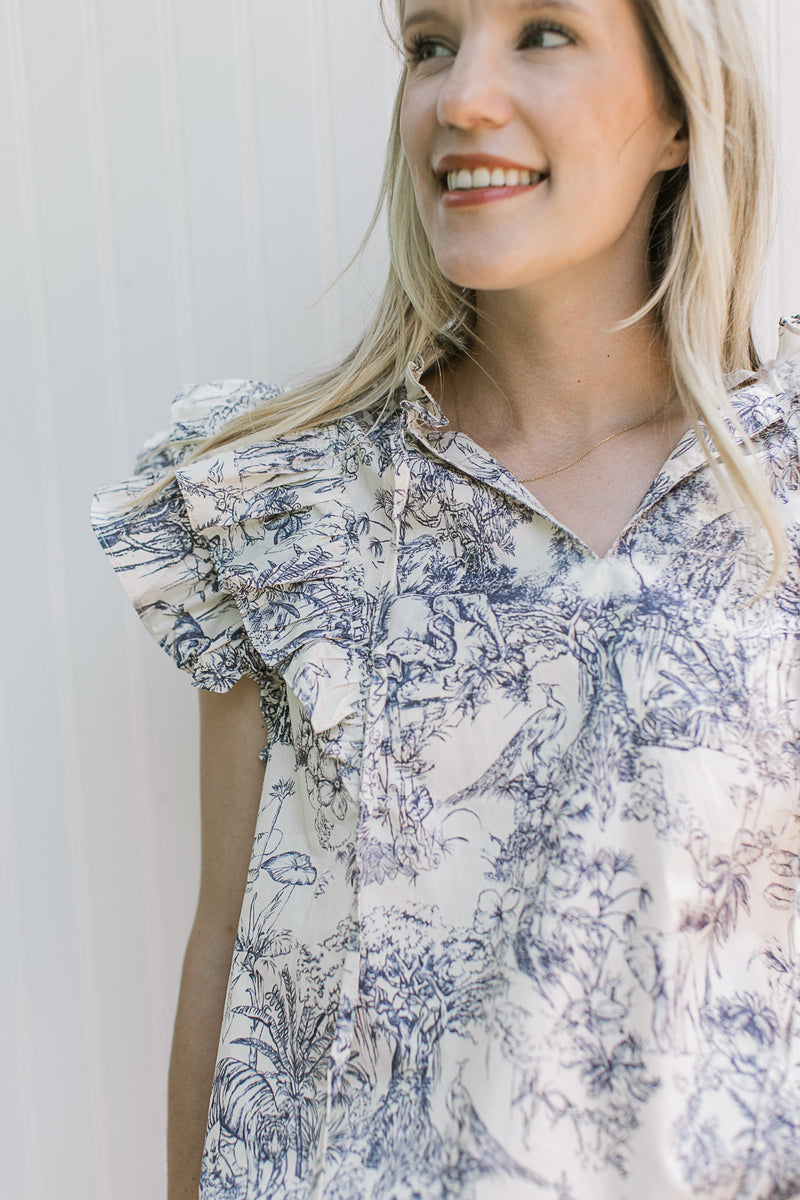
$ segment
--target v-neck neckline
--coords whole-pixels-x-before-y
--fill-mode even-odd
[[[604,562],[614,557],[635,525],[677,485],[709,463],[707,455],[693,428],[686,430],[663,463],[634,511],[603,554],[599,554],[566,524],[554,516],[538,498],[489,452],[463,432],[453,430],[441,407],[421,381],[426,366],[422,356],[408,364],[406,374],[406,398],[401,402],[404,430],[435,457],[480,483],[493,489],[548,521],[557,530],[565,534],[593,561]],[[753,382],[732,392],[730,398],[744,433],[752,439],[785,417],[791,404],[791,396],[783,385],[776,363],[752,377]],[[738,444],[742,442],[742,432],[729,424],[732,435]],[[708,439],[705,427],[701,424],[701,433]]]

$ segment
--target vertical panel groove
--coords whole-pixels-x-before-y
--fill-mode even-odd
[[[12,809],[12,794],[8,761],[4,695],[2,683],[5,674],[0,671],[0,891],[6,943],[9,955],[9,972],[4,984],[9,990],[14,1026],[13,1036],[7,1039],[12,1055],[16,1055],[19,1065],[20,1092],[14,1096],[20,1106],[25,1142],[23,1150],[30,1190],[25,1200],[44,1200],[40,1163],[44,1138],[34,1090],[34,1075],[32,1050],[34,1035],[30,1014],[31,984],[25,954],[25,926],[18,868],[20,858]]]
[[[783,156],[780,152],[783,140],[783,127],[785,119],[781,102],[783,91],[783,64],[780,48],[782,44],[781,13],[779,0],[770,0],[770,27],[772,38],[769,66],[773,84],[773,101],[777,128],[776,133],[776,144],[778,148],[778,165],[781,169]],[[777,306],[783,306],[783,299],[786,294],[786,271],[784,255],[779,253],[774,256],[776,263],[776,274]],[[785,209],[787,197],[787,186],[785,178],[781,177],[778,192],[779,211],[777,218],[779,230],[782,213]]]
[[[264,368],[273,361],[273,350],[268,323],[267,289],[269,285],[265,269],[265,223],[257,104],[253,55],[253,32],[251,16],[251,0],[234,0],[233,14],[235,66],[240,137],[247,260],[251,366],[251,375],[269,374]]]
[[[179,362],[183,382],[196,382],[198,370],[193,297],[193,275],[189,226],[189,203],[182,135],[178,81],[177,51],[174,24],[173,0],[157,0],[157,8],[161,65],[170,224],[173,253],[173,265]]]
[[[58,453],[43,258],[20,0],[7,0],[15,110],[14,119],[18,153],[25,273],[31,316],[31,340],[33,351],[33,396],[37,425],[39,474],[43,506],[48,518],[42,530],[43,548],[48,568],[49,609],[53,635],[53,679],[58,708],[64,806],[67,814],[68,850],[76,928],[77,968],[83,1017],[82,1030],[89,1095],[89,1138],[95,1152],[93,1163],[98,1197],[112,1194],[108,1165],[105,1108],[96,1032],[101,1028],[94,984],[96,970],[94,933],[86,856],[86,830],[80,765],[77,714],[69,620],[67,578]],[[47,1131],[42,1131],[41,1146],[47,1146]]]
[[[328,60],[326,29],[327,0],[308,0],[309,41],[313,65],[312,76],[312,87],[314,122],[315,172],[319,233],[321,254],[320,288],[329,288],[340,268],[341,250],[338,244],[335,177],[334,164],[333,127],[330,116],[334,102]],[[341,302],[338,292],[327,291],[321,299],[325,340],[325,354],[328,362],[340,354],[342,342],[342,325]]]
[[[167,1030],[166,989],[162,957],[159,952],[162,912],[167,911],[153,847],[159,843],[153,751],[146,718],[147,707],[144,668],[141,652],[141,630],[126,610],[124,628],[125,661],[130,709],[130,726],[129,731],[137,824],[139,833],[138,864],[142,886],[139,899],[143,910],[146,941],[146,957],[149,976],[148,992],[151,1014],[152,1057],[159,1066],[166,1063],[169,1051]],[[160,1090],[161,1122],[165,1127],[167,1117]],[[127,605],[125,598],[121,596],[120,603]]]
[[[777,318],[781,304],[781,285],[782,263],[779,247],[783,205],[786,187],[780,168],[780,83],[779,79],[780,45],[777,39],[777,0],[753,0],[754,25],[760,34],[757,49],[761,53],[768,91],[768,99],[773,117],[773,130],[776,152],[778,156],[778,172],[774,201],[773,224],[775,236],[763,273],[754,322],[757,346],[763,358],[772,359],[776,348]]]
[[[124,356],[117,249],[111,182],[109,147],[96,0],[81,0],[86,66],[92,169],[102,304],[108,406],[112,420],[112,454],[117,475],[125,476],[129,472],[127,414],[129,405]],[[137,645],[126,635],[126,676],[132,716],[132,770],[136,795],[140,801],[136,806],[141,903],[145,925],[151,1031],[151,1046],[163,1055],[166,1048],[159,1044],[165,1003],[160,957],[155,951],[160,939],[154,857],[147,851],[157,840],[153,815],[152,760],[149,746],[142,734],[142,712],[147,708]]]
[[[115,471],[119,474],[126,466],[122,457],[126,443],[128,401],[124,363],[122,329],[119,305],[119,291],[113,206],[111,198],[110,172],[95,0],[81,0],[81,13],[83,25],[92,170],[98,250],[108,405],[113,427],[112,458]]]

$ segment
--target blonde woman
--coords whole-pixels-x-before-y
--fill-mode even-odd
[[[768,371],[759,364],[749,332],[769,221],[769,135],[743,0],[409,0],[397,7],[405,59],[384,184],[392,260],[381,307],[362,342],[337,370],[293,393],[242,382],[193,387],[175,400],[171,432],[145,450],[135,479],[99,494],[95,528],[147,626],[202,691],[202,892],[184,966],[170,1077],[170,1199],[423,1200],[642,1200],[800,1196],[800,1055],[796,932],[800,774],[799,324],[784,323],[781,361]]]

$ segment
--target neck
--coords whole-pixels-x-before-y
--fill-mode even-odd
[[[575,425],[590,437],[664,404],[674,389],[665,346],[653,317],[621,331],[614,330],[645,298],[644,288],[609,288],[607,278],[601,296],[596,289],[562,288],[559,295],[492,292],[479,294],[476,344],[471,358],[460,361],[450,382],[472,434],[526,440],[544,427]]]

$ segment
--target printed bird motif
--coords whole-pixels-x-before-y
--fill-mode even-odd
[[[566,707],[556,698],[554,686],[543,682],[540,687],[546,698],[545,704],[535,711],[511,739],[490,767],[471,785],[448,798],[448,803],[453,805],[465,803],[498,792],[509,792],[509,780],[519,776],[522,770],[533,768],[540,751],[549,744],[555,742],[566,721]]]
[[[512,1176],[526,1180],[542,1188],[550,1186],[546,1180],[514,1160],[488,1130],[475,1108],[468,1090],[461,1080],[462,1062],[457,1079],[453,1083],[446,1099],[446,1105],[457,1126],[457,1140],[462,1160],[459,1165],[463,1173],[475,1176],[494,1174]]]

